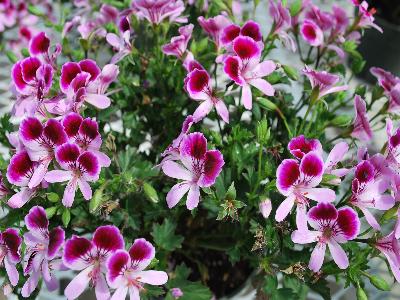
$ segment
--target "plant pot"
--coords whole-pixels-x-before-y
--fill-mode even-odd
[[[376,81],[375,77],[370,74],[369,69],[372,67],[380,67],[398,76],[400,75],[400,61],[399,57],[400,49],[400,26],[389,22],[377,15],[374,22],[383,29],[383,33],[378,32],[377,30],[373,28],[366,30],[361,40],[361,43],[358,49],[361,54],[366,61],[366,64],[363,70],[359,75],[362,78],[370,82],[374,82]]]

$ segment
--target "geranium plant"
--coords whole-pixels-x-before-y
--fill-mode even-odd
[[[400,211],[398,207],[400,179],[400,130],[396,125],[400,104],[400,78],[379,68],[370,69],[378,81],[375,87],[352,84],[352,77],[363,69],[364,62],[356,47],[365,29],[382,31],[374,22],[374,10],[367,3],[354,0],[346,3],[355,16],[336,4],[326,12],[308,0],[252,2],[254,10],[246,11],[238,1],[133,0],[129,1],[74,1],[73,5],[64,2],[7,0],[0,3],[1,58],[9,58],[11,71],[7,78],[12,96],[13,109],[0,118],[0,141],[5,153],[1,160],[1,182],[0,271],[3,294],[35,299],[41,290],[58,291],[68,299],[78,299],[87,290],[98,299],[216,299],[232,295],[246,285],[252,286],[258,299],[305,299],[311,291],[329,300],[328,278],[333,275],[341,286],[356,288],[358,299],[367,299],[366,281],[371,282],[377,289],[389,291],[392,283],[373,274],[373,259],[384,259],[395,281],[400,281]],[[272,26],[258,22],[253,14],[258,10],[268,11]],[[386,125],[387,135],[382,149],[376,149],[374,139]],[[271,58],[279,51],[289,51],[294,58],[292,63]],[[68,285],[59,287],[60,278],[68,278]]]

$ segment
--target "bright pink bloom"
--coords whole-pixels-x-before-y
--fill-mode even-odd
[[[33,36],[29,43],[29,51],[32,56],[38,57],[43,59],[45,63],[49,64],[54,68],[52,69],[56,69],[56,59],[61,52],[62,49],[60,44],[56,44],[53,52],[50,51],[50,40],[45,33],[46,32],[39,32],[37,35]]]
[[[168,274],[162,271],[144,270],[151,262],[155,255],[155,250],[151,243],[142,238],[140,239],[136,239],[129,250],[130,251],[118,250],[109,258],[107,265],[108,270],[107,279],[111,287],[116,289],[110,300],[114,300],[125,299],[129,291],[130,299],[133,300],[140,300],[140,291],[144,289],[144,284],[159,285],[165,284],[168,280]]]
[[[180,27],[179,30],[179,36],[176,36],[171,39],[170,43],[167,44],[162,47],[162,51],[167,55],[171,55],[175,56],[181,60],[184,56],[186,52],[188,45],[189,41],[191,38],[192,33],[194,26],[193,24],[188,24],[188,25]]]
[[[147,19],[150,22],[154,24],[158,24],[168,18],[170,23],[176,22],[179,23],[186,23],[188,18],[181,16],[181,15],[185,9],[185,6],[182,0],[133,0],[132,7],[137,10],[136,14],[138,17]]]
[[[0,267],[5,268],[7,275],[11,285],[16,286],[19,280],[19,274],[16,268],[16,264],[19,263],[21,258],[20,253],[20,247],[23,239],[19,236],[18,231],[14,229],[9,228],[4,231],[0,233]]]
[[[262,77],[264,77],[272,73],[276,67],[275,63],[269,60],[260,62],[262,48],[251,37],[239,36],[233,42],[233,50],[236,55],[227,57],[224,62],[224,71],[229,77],[232,80],[237,84],[242,87],[242,95],[241,100],[247,110],[252,108],[252,97],[251,86],[255,87],[268,96],[273,96],[275,92],[274,88]]]
[[[345,32],[349,24],[349,19],[346,12],[342,7],[335,5],[333,5],[332,10],[335,23],[334,26],[334,34],[342,36]]]
[[[312,151],[316,152],[322,155],[323,149],[322,151],[322,146],[319,140],[317,139],[307,139],[303,136],[305,135],[300,135],[300,136],[292,138],[289,143],[288,145],[288,149],[292,155],[299,159],[302,159],[304,155]]]
[[[370,141],[372,137],[372,131],[368,118],[365,101],[358,95],[356,95],[354,99],[355,118],[354,121],[353,126],[353,130],[351,134],[351,136],[360,140],[366,142]]]
[[[207,141],[203,134],[196,132],[188,135],[183,139],[180,145],[180,163],[170,160],[167,161],[162,164],[162,169],[165,174],[170,177],[183,180],[183,181],[173,186],[167,195],[167,203],[169,208],[174,207],[185,194],[189,191],[186,203],[187,208],[191,210],[198,206],[200,195],[200,188],[212,186],[222,169],[224,162],[222,155],[219,150],[207,150]]]
[[[100,148],[102,144],[102,140],[99,131],[97,122],[91,118],[87,118],[83,119],[79,114],[75,113],[70,113],[65,116],[62,122],[65,131],[71,143],[78,145],[82,151],[89,151],[97,156],[99,162],[102,167],[109,167],[111,163],[110,159],[107,155],[100,151]]]
[[[206,19],[202,16],[198,17],[198,21],[200,25],[203,29],[212,39],[216,45],[218,50],[220,47],[220,40],[223,29],[232,23],[226,16],[222,15],[217,15],[217,16],[207,19]]]
[[[319,202],[328,201],[330,202],[335,200],[335,193],[333,190],[326,188],[316,188],[322,180],[324,169],[324,163],[320,154],[316,152],[309,152],[303,156],[300,162],[293,159],[284,159],[277,169],[277,181],[276,185],[280,193],[286,197],[286,198],[277,209],[275,219],[279,222],[283,221],[291,211],[294,205],[296,204],[296,223],[299,230],[306,228],[306,219],[307,209],[310,199]]]
[[[396,280],[396,281],[400,283],[400,244],[396,237],[395,236],[394,232],[392,232],[386,236],[381,238],[376,242],[375,247],[382,252],[385,256],[386,257],[393,274]]]
[[[229,25],[223,29],[222,33],[221,34],[220,40],[224,46],[231,45],[234,40],[239,36],[246,36],[252,38],[254,41],[263,43],[262,42],[262,35],[261,31],[260,26],[259,24],[251,20],[248,20],[241,28],[240,26],[233,24]]]
[[[303,38],[308,43],[312,46],[313,46],[317,47],[322,45],[324,41],[324,37],[323,32],[319,26],[311,20],[307,19],[303,21],[303,23],[300,30]]]
[[[7,169],[7,178],[10,183],[15,185],[21,187],[21,190],[15,194],[9,199],[7,203],[10,207],[15,208],[19,208],[21,207],[32,198],[35,193],[36,188],[30,189],[28,185],[30,181],[38,166],[38,163],[31,160],[27,152],[25,151],[21,151],[13,156],[11,159]]]
[[[45,110],[43,106],[45,101],[45,97],[51,88],[53,76],[53,68],[48,64],[44,64],[36,57],[28,57],[16,63],[12,69],[12,79],[16,89],[19,94],[17,97],[17,101],[13,109],[15,116],[21,116],[25,113],[32,115],[39,111],[42,115],[45,115]]]
[[[369,6],[367,1],[363,1],[358,5],[359,11],[359,19],[358,24],[357,24],[359,28],[367,28],[372,27],[382,33],[383,31],[381,27],[380,27],[376,24],[374,22],[375,19],[373,15],[376,13],[376,9],[374,8],[369,9]]]
[[[272,203],[270,199],[268,198],[259,203],[259,210],[262,216],[266,219],[268,218],[272,210]]]
[[[224,122],[229,123],[229,113],[228,109],[225,104],[221,99],[216,96],[212,88],[211,81],[210,77],[207,71],[203,70],[195,69],[186,75],[185,82],[185,87],[188,93],[191,98],[197,101],[203,101],[196,110],[193,115],[196,122],[203,119],[207,115],[211,112],[212,108],[215,107],[218,114],[223,120]]]
[[[112,33],[107,33],[106,38],[107,41],[117,52],[112,58],[110,63],[115,64],[121,60],[132,52],[132,45],[130,40],[131,36],[131,28],[130,24],[129,17],[125,16],[120,19],[118,26],[119,30],[119,35]]]
[[[372,208],[380,210],[387,210],[394,206],[395,202],[393,197],[388,194],[384,194],[390,185],[390,182],[381,176],[381,172],[368,160],[363,160],[357,166],[355,172],[355,177],[352,182],[352,196],[350,200],[350,204],[359,208],[363,212],[367,222],[376,230],[380,230],[380,226],[379,224],[371,212],[369,212],[368,208]]]
[[[327,12],[321,11],[318,6],[314,5],[311,5],[310,9],[307,11],[306,16],[306,21],[311,20],[315,24],[323,31],[325,31],[331,29],[334,25],[334,20],[335,22],[333,15]]]
[[[9,0],[3,0],[0,4],[0,32],[4,32],[5,28],[11,27],[15,25],[17,19],[16,16],[16,9],[14,4]]]
[[[333,259],[340,269],[346,269],[349,265],[348,257],[345,252],[339,244],[344,243],[355,238],[359,234],[360,226],[360,221],[355,211],[350,208],[342,208],[338,210],[330,203],[321,202],[316,206],[310,209],[308,216],[308,222],[315,231],[303,230],[305,231],[297,230],[292,233],[292,241],[299,244],[317,243],[311,255],[309,267],[312,271],[317,272],[321,269],[323,263],[327,244]]]
[[[279,37],[285,46],[290,49],[294,52],[296,51],[296,45],[294,39],[286,32],[291,29],[291,18],[289,9],[283,6],[281,1],[276,2],[273,0],[269,0],[269,15],[273,18],[274,22],[273,27],[273,33],[279,36]]]
[[[379,85],[384,89],[384,93],[389,99],[389,112],[399,113],[400,109],[400,78],[394,75],[389,72],[377,67],[374,67],[369,70],[378,80]]]
[[[62,201],[63,205],[67,207],[71,207],[74,201],[76,191],[78,186],[86,200],[90,200],[92,196],[92,191],[88,182],[98,180],[100,172],[100,165],[97,156],[93,153],[89,151],[85,151],[81,154],[79,148],[76,144],[66,143],[56,148],[56,157],[57,161],[64,170],[56,170],[50,171],[45,175],[45,180],[50,183],[69,181],[65,189]]]
[[[387,147],[387,151],[386,158],[391,168],[396,173],[400,174],[400,128],[398,128],[393,134],[393,123],[391,119],[387,119],[386,122],[386,130],[388,138]]]
[[[44,178],[50,164],[55,156],[54,152],[56,147],[61,145],[67,141],[67,136],[62,125],[58,120],[50,119],[43,125],[36,117],[30,117],[23,120],[20,125],[19,132],[19,136],[27,151],[31,160],[39,163],[33,174],[28,184],[28,188],[32,189],[40,184]]]
[[[63,261],[66,267],[81,272],[69,283],[64,292],[65,296],[70,300],[78,298],[81,295],[88,285],[95,288],[96,296],[97,300],[106,300],[110,299],[110,294],[105,277],[107,269],[107,261],[116,250],[124,249],[124,240],[118,228],[114,226],[109,225],[98,227],[93,236],[92,241],[75,235],[70,239],[66,241],[63,256]]]
[[[310,82],[313,89],[318,89],[319,93],[317,98],[321,98],[328,94],[346,90],[348,89],[348,85],[339,86],[335,86],[339,80],[339,76],[329,73],[325,71],[317,71],[313,70],[307,66],[304,67],[303,72],[308,78]]]
[[[52,273],[53,270],[59,270],[62,264],[61,257],[61,248],[64,242],[65,236],[64,230],[60,227],[57,227],[51,230],[48,229],[49,223],[44,208],[39,206],[34,206],[25,217],[25,224],[29,231],[24,234],[24,241],[27,246],[24,259],[25,263],[24,270],[24,276],[29,276],[22,289],[21,293],[23,297],[29,297],[36,288],[38,284],[40,277],[42,277],[49,291],[54,291],[58,289],[58,281]]]

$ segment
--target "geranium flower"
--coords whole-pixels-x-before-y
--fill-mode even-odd
[[[177,23],[186,23],[188,18],[181,16],[181,15],[185,9],[185,6],[182,0],[134,0],[132,3],[133,8],[137,10],[136,14],[138,17],[147,19],[150,22],[154,24],[158,24],[168,18],[170,23],[176,22]]]
[[[302,135],[292,138],[288,144],[288,149],[293,156],[299,159],[302,159],[304,155],[312,151],[316,152],[322,155],[323,149],[322,151],[322,146],[319,140],[317,139],[307,139],[303,136],[305,135]]]
[[[268,198],[259,203],[259,210],[263,218],[267,219],[269,216],[272,210],[272,203],[270,199]]]
[[[31,189],[39,185],[47,172],[49,166],[55,156],[54,151],[56,147],[68,141],[67,136],[61,123],[54,119],[50,119],[43,125],[36,117],[30,117],[23,120],[20,125],[19,132],[19,136],[27,151],[31,160],[39,163],[27,186]]]
[[[162,47],[162,51],[167,55],[171,55],[175,56],[181,60],[184,56],[186,52],[189,41],[191,38],[192,33],[194,26],[193,24],[189,24],[179,28],[179,36],[172,37],[170,43],[167,44]]]
[[[9,199],[7,203],[10,207],[15,208],[19,208],[21,207],[32,198],[36,191],[37,187],[30,189],[28,186],[29,183],[38,166],[38,163],[31,160],[27,152],[25,150],[15,154],[11,159],[7,169],[7,178],[10,183],[15,185],[21,187],[20,191],[15,194]]]
[[[125,299],[129,291],[130,299],[132,300],[136,300],[140,299],[140,291],[144,289],[144,284],[159,285],[165,284],[168,280],[168,274],[162,271],[144,270],[151,262],[155,255],[155,250],[151,243],[142,238],[135,240],[129,251],[121,250],[117,250],[110,258],[107,265],[108,270],[107,279],[111,287],[116,289],[116,290],[111,298],[113,300]]]
[[[396,281],[400,283],[400,244],[395,236],[394,232],[390,232],[387,236],[383,237],[376,241],[375,247],[386,257],[388,262]]]
[[[214,106],[218,114],[223,120],[224,122],[229,123],[229,113],[228,109],[223,101],[215,95],[211,85],[211,80],[208,72],[204,70],[195,69],[188,74],[185,79],[185,86],[186,90],[191,98],[195,100],[203,101],[196,110],[193,115],[193,117],[197,122],[202,119],[211,112],[211,111]]]
[[[115,64],[121,60],[132,52],[132,47],[130,39],[131,37],[131,28],[130,24],[129,17],[125,16],[119,20],[118,27],[119,31],[119,35],[112,33],[107,33],[106,38],[107,42],[118,52],[112,58],[110,63]]]
[[[33,56],[38,57],[43,59],[45,63],[49,64],[54,68],[52,69],[56,69],[56,59],[61,52],[62,49],[60,44],[56,44],[53,52],[50,51],[50,40],[45,33],[46,32],[39,32],[39,33],[32,37],[32,38],[29,43],[29,53]]]
[[[29,276],[20,292],[23,297],[29,297],[36,288],[38,284],[40,277],[42,277],[49,291],[54,291],[58,289],[58,281],[52,273],[52,271],[61,269],[61,248],[64,242],[65,236],[64,230],[60,227],[57,227],[51,230],[48,229],[49,223],[44,208],[39,206],[34,206],[25,217],[25,224],[29,231],[24,234],[24,241],[27,246],[24,258],[25,263],[24,270],[24,276]]]
[[[320,10],[318,6],[314,5],[310,5],[310,9],[306,12],[306,20],[310,20],[316,24],[322,31],[326,31],[330,29],[334,26],[334,19],[333,15],[327,12]]]
[[[395,202],[392,196],[384,193],[390,185],[389,181],[377,175],[380,175],[370,161],[364,160],[357,165],[355,172],[355,177],[352,182],[352,195],[350,200],[350,204],[359,208],[363,213],[368,223],[376,230],[380,230],[380,226],[374,216],[369,212],[368,208],[372,208],[380,210],[387,210],[394,206]]]
[[[100,165],[97,156],[93,153],[89,151],[85,151],[81,154],[79,148],[76,144],[66,143],[56,148],[56,160],[64,170],[53,170],[48,172],[45,177],[45,180],[50,183],[69,181],[65,189],[62,201],[63,205],[67,207],[71,207],[74,201],[76,191],[79,186],[83,196],[86,200],[90,200],[92,196],[92,191],[88,182],[98,180],[100,172]]]
[[[277,181],[276,185],[280,193],[286,197],[286,198],[277,209],[275,219],[279,222],[283,221],[291,211],[293,206],[296,204],[296,222],[298,229],[302,229],[306,228],[306,219],[307,209],[310,199],[318,202],[325,201],[333,201],[335,198],[335,193],[333,190],[326,188],[316,188],[322,180],[324,169],[324,163],[320,154],[316,152],[309,152],[303,156],[300,162],[293,159],[286,159],[278,166],[277,173]]]
[[[88,285],[95,288],[96,298],[99,300],[106,300],[110,299],[110,293],[105,279],[105,275],[107,268],[107,261],[114,252],[120,249],[124,249],[124,242],[123,237],[120,233],[119,229],[114,226],[109,225],[98,227],[95,232],[91,240],[81,237],[75,235],[65,243],[63,258],[64,265],[73,270],[80,271],[73,280],[69,283],[64,292],[65,296],[70,300],[78,298],[81,295]]]
[[[375,19],[373,15],[376,13],[376,9],[374,8],[369,9],[369,5],[367,1],[363,1],[359,4],[355,5],[358,6],[359,10],[358,21],[357,26],[360,28],[367,28],[372,27],[379,31],[379,32],[383,33],[383,31],[381,27],[380,27],[376,24],[374,22]]]
[[[163,163],[162,169],[165,174],[170,177],[183,180],[183,181],[173,186],[167,195],[166,199],[169,208],[174,207],[184,195],[188,192],[186,204],[187,208],[191,210],[198,206],[200,195],[200,188],[212,186],[222,169],[224,162],[222,155],[219,150],[207,150],[207,141],[203,134],[196,132],[188,135],[183,139],[180,145],[180,160],[181,164],[174,161],[169,160]]]
[[[211,37],[215,44],[218,50],[219,48],[220,50],[220,37],[222,33],[223,29],[232,23],[226,16],[222,15],[217,15],[217,16],[207,19],[206,19],[202,16],[198,17],[198,20],[197,18],[199,24],[207,34]]]
[[[276,2],[273,0],[269,0],[269,13],[271,17],[272,17],[274,21],[273,26],[273,34],[276,34],[282,41],[285,46],[290,49],[294,52],[296,51],[296,45],[294,40],[287,32],[291,27],[291,18],[289,9],[283,6],[281,1]]]
[[[358,95],[356,95],[354,99],[355,118],[353,124],[353,130],[351,134],[351,136],[360,140],[366,142],[370,141],[372,137],[372,131],[368,118],[365,101]]]
[[[307,66],[304,67],[303,72],[308,78],[311,84],[312,89],[318,89],[318,99],[319,99],[329,94],[349,89],[347,85],[339,86],[335,86],[339,80],[339,76],[329,73],[325,71],[317,71],[313,70]]]
[[[343,158],[348,151],[349,147],[347,143],[343,142],[339,142],[341,143],[336,144],[329,153],[324,165],[324,174],[328,174],[336,176],[338,178],[333,179],[328,183],[339,185],[341,181],[340,177],[346,176],[350,171],[350,169],[344,168],[338,168],[336,167],[339,162],[343,160]]]
[[[386,130],[388,138],[387,147],[387,151],[386,158],[391,168],[395,173],[400,174],[400,128],[398,128],[393,134],[393,123],[391,119],[387,119],[386,122]]]
[[[305,19],[301,27],[300,31],[304,40],[312,46],[317,47],[322,45],[324,41],[324,37],[322,29],[314,22],[309,19]]]
[[[16,268],[16,264],[19,263],[21,258],[20,253],[20,247],[22,242],[22,238],[19,235],[17,230],[9,228],[0,233],[0,267],[4,267],[11,285],[16,286],[19,280],[19,274]]]
[[[247,110],[252,108],[252,99],[251,86],[255,87],[268,96],[273,96],[275,92],[274,88],[266,80],[261,78],[272,73],[276,67],[275,63],[269,60],[260,62],[261,49],[257,43],[251,37],[238,36],[233,42],[233,50],[236,55],[227,57],[224,62],[224,72],[237,84],[242,87],[242,95],[241,100]]]
[[[17,19],[16,16],[16,11],[15,7],[11,1],[9,0],[4,0],[0,5],[0,32],[2,32],[7,28],[11,27],[15,24]]]
[[[370,69],[371,74],[375,76],[378,80],[379,85],[384,89],[384,93],[389,99],[389,107],[388,111],[391,112],[398,113],[400,109],[400,78],[396,76],[389,72],[377,67],[374,67]]]
[[[21,116],[25,113],[32,116],[37,112],[45,116],[46,112],[43,105],[45,101],[45,97],[51,88],[53,76],[53,68],[48,64],[44,64],[36,57],[28,57],[16,63],[13,67],[11,72],[13,82],[16,90],[20,95],[17,96],[17,101],[14,106],[13,111],[16,116]]]
[[[109,167],[111,163],[110,159],[107,155],[100,151],[100,148],[102,144],[102,140],[99,131],[97,122],[91,118],[87,118],[83,119],[79,114],[75,113],[70,113],[63,118],[62,124],[67,135],[71,143],[77,144],[81,150],[85,151],[89,151],[97,156],[99,162],[102,167]]]
[[[229,25],[222,30],[222,34],[221,35],[220,40],[225,47],[231,45],[234,40],[239,36],[246,36],[252,38],[254,41],[263,43],[262,42],[262,35],[261,31],[260,26],[259,24],[251,20],[249,20],[241,27],[235,24],[233,24]]]
[[[339,244],[344,243],[355,238],[359,234],[360,226],[360,221],[355,211],[350,208],[342,208],[338,210],[330,203],[321,202],[316,206],[310,209],[308,216],[308,222],[315,231],[304,230],[306,231],[297,230],[292,233],[292,241],[299,244],[317,243],[311,255],[309,267],[312,271],[317,272],[320,270],[323,263],[327,244],[333,259],[340,269],[346,269],[349,265],[348,257],[342,248]]]

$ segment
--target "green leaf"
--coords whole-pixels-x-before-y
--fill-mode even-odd
[[[54,216],[57,211],[57,207],[53,206],[54,207],[50,207],[45,209],[46,213],[48,219],[50,219]]]
[[[290,9],[290,14],[291,16],[295,16],[300,13],[302,6],[302,0],[296,0],[291,4]]]
[[[168,251],[172,251],[177,248],[181,248],[181,245],[183,241],[183,236],[175,234],[176,224],[172,223],[169,219],[165,219],[165,221],[161,224],[153,224],[153,229],[151,234],[153,237],[156,244],[161,248]]]
[[[158,203],[159,202],[159,198],[157,192],[152,185],[147,182],[144,182],[143,185],[143,189],[145,194],[148,199],[154,203]]]
[[[39,7],[32,4],[30,4],[29,3],[28,8],[29,13],[30,13],[36,16],[43,17],[44,15],[44,13],[38,8]]]
[[[68,227],[69,221],[70,223],[71,215],[70,210],[68,209],[64,209],[64,210],[62,214],[62,220],[64,227]]]
[[[6,51],[6,55],[9,60],[12,64],[14,64],[18,61],[18,57],[11,51]]]
[[[57,193],[49,192],[51,193],[47,193],[47,199],[51,202],[55,203],[59,201],[59,195]]]
[[[277,107],[276,106],[273,102],[267,99],[262,97],[258,97],[257,100],[260,106],[265,109],[271,111],[275,111]]]
[[[226,191],[225,199],[230,200],[235,200],[236,198],[236,189],[233,181],[228,189],[227,193]]]
[[[30,55],[29,50],[26,48],[22,48],[21,50],[21,54],[25,57],[29,57]]]

